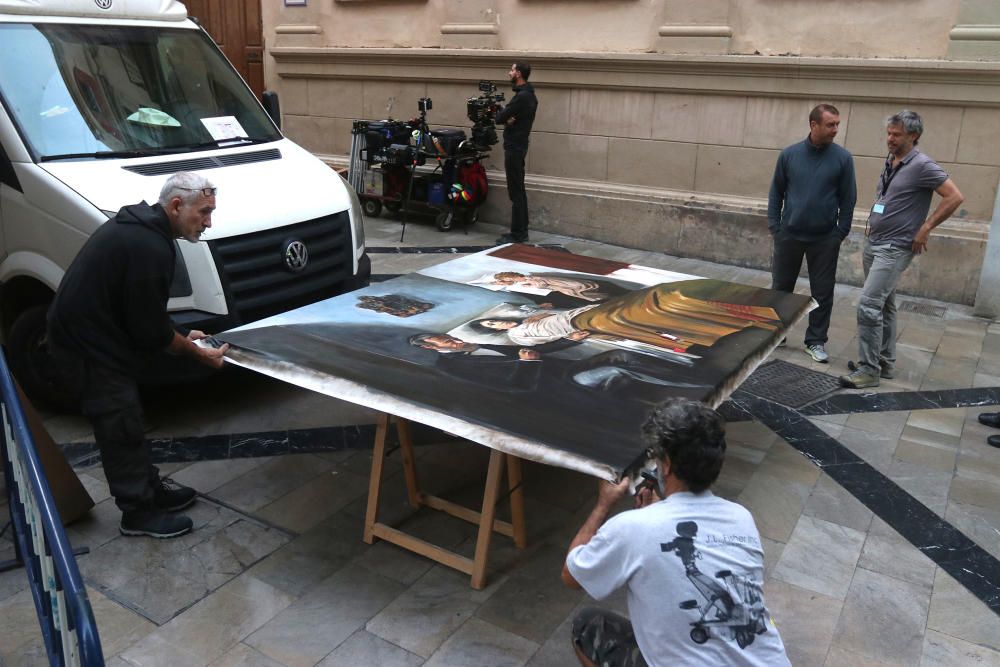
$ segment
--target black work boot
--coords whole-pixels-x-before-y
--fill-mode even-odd
[[[192,530],[193,522],[189,517],[170,514],[159,509],[142,509],[123,512],[120,527],[120,533],[125,536],[148,536],[163,539],[184,535]]]
[[[178,484],[168,477],[164,477],[154,482],[154,505],[156,509],[168,512],[175,512],[190,506],[196,499],[197,493],[194,489]]]

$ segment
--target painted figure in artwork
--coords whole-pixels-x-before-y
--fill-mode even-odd
[[[528,274],[512,271],[494,273],[493,284],[516,288],[518,286],[558,293],[586,302],[601,302],[628,292],[630,287],[596,279],[569,276],[561,274],[532,273]]]
[[[694,345],[710,347],[723,337],[751,327],[775,331],[780,324],[779,316],[772,307],[735,304],[687,296],[672,282],[631,292],[602,304],[595,304],[567,310],[551,310],[535,309],[523,319],[505,318],[486,318],[476,321],[475,326],[505,332],[514,345],[530,346],[561,339],[580,340],[590,335],[627,339],[682,352]]]

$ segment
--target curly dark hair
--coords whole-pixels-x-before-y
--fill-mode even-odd
[[[658,459],[669,458],[672,473],[687,485],[690,491],[697,493],[708,489],[719,476],[726,451],[724,420],[717,412],[702,403],[685,399],[674,398],[663,402],[655,407],[642,427],[642,433],[653,455]]]

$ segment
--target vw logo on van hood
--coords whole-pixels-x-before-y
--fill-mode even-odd
[[[97,7],[103,10],[110,9],[113,3],[113,0],[94,0]]]
[[[305,244],[301,240],[293,239],[286,242],[282,251],[284,262],[289,271],[296,273],[300,272],[305,269],[308,262],[308,250]]]

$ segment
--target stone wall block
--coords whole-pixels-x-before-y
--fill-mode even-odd
[[[660,93],[655,96],[654,104],[652,138],[665,140],[737,146],[742,145],[747,103],[747,97],[719,95],[697,95],[681,93]]]
[[[281,82],[279,93],[282,114],[299,115],[306,115],[309,113],[308,102],[308,79],[283,78]]]
[[[321,121],[321,128],[331,133],[330,142],[330,152],[333,154],[349,154],[352,140],[351,130],[352,130],[353,119],[349,118],[335,118],[329,119],[323,118]]]
[[[465,84],[432,82],[427,84],[426,96],[431,98],[433,102],[433,108],[428,114],[428,120],[433,125],[455,127],[465,129],[468,134],[471,123],[468,119],[466,111],[466,105],[468,98],[477,96],[479,92],[475,83]],[[416,100],[413,100],[414,107],[416,111]]]
[[[332,79],[308,79],[308,114],[317,116],[357,119],[363,119],[363,100],[364,96],[363,83],[358,80]]]
[[[997,135],[1000,128],[1000,110],[967,108],[964,113],[958,145],[957,162],[985,165],[1000,166],[1000,152],[996,145]]]
[[[899,290],[904,293],[958,303],[973,304],[979,281],[980,268],[985,254],[985,242],[974,243],[953,238],[932,236],[927,251],[914,259],[900,281]]]
[[[732,212],[692,207],[683,211],[681,233],[676,253],[683,256],[748,267],[766,269],[770,267],[771,247],[771,237],[767,228],[766,215],[754,214],[741,214]]]
[[[761,198],[766,199],[779,150],[700,145],[698,149],[697,164],[695,178],[695,190],[703,192],[719,193]]]
[[[283,132],[290,139],[312,153],[326,155],[334,153],[334,139],[336,132],[335,119],[331,119],[311,116],[283,115]]]
[[[827,99],[796,99],[763,97],[748,99],[747,106],[743,145],[749,147],[782,149],[805,138],[809,131],[809,113],[819,103],[833,104],[840,111],[841,126],[835,142],[843,145],[848,132],[851,113],[851,103]]]
[[[607,179],[608,138],[604,137],[548,133],[532,133],[529,154],[531,172],[545,175],[577,179],[603,181]]]
[[[678,190],[690,190],[694,189],[695,170],[698,148],[696,144],[688,143],[626,139],[612,139],[609,144],[607,180],[612,182]]]
[[[554,88],[536,85],[536,94],[539,104],[533,126],[533,132],[547,132],[566,133],[570,131],[570,114],[572,91],[564,88]],[[511,90],[505,89],[506,101],[511,98]]]
[[[578,89],[571,92],[569,111],[569,132],[577,134],[584,134],[614,137],[650,138],[652,130],[654,98],[653,93],[608,90]]]
[[[805,56],[916,58],[940,58],[947,51],[948,33],[957,18],[959,0],[908,0],[903,11],[897,2],[869,2],[865,0],[851,0],[819,6],[815,3],[798,0],[740,0],[731,4],[730,25],[734,26],[733,53],[789,54]]]
[[[373,120],[385,119],[389,117],[396,119],[410,119],[418,114],[418,99],[427,96],[427,87],[425,83],[373,80],[363,82],[363,100],[362,113],[364,119]]]
[[[991,220],[1000,176],[1000,167],[995,167],[941,162],[941,166],[950,176],[966,198],[955,217],[983,221]],[[939,198],[935,197],[931,207],[937,204]]]

